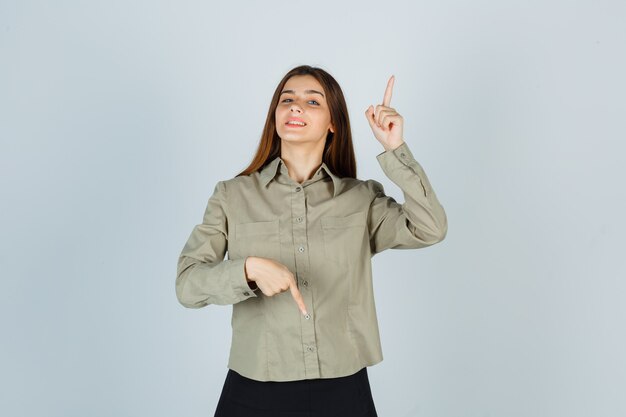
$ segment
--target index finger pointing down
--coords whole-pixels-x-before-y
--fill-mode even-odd
[[[296,302],[303,315],[308,315],[304,301],[301,294],[294,281],[294,282],[290,287],[291,292],[292,296]]]

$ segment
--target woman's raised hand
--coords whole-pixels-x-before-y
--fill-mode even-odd
[[[371,104],[365,112],[366,117],[376,138],[383,146],[387,150],[392,150],[398,147],[404,142],[403,137],[403,118],[394,108],[390,107],[390,104],[395,76],[392,75],[389,80],[385,91],[382,105],[378,105],[374,108]]]
[[[250,280],[255,282],[258,287],[265,295],[270,296],[283,292],[289,289],[292,295],[303,315],[307,315],[306,307],[302,296],[297,286],[293,273],[284,265],[272,259],[253,256],[248,256],[245,261],[245,265],[246,277]]]

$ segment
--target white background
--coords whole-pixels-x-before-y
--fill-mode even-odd
[[[374,157],[383,150],[372,134],[363,113],[370,104],[380,104],[389,75],[397,75],[392,104],[405,118],[405,139],[425,170],[447,213],[450,227],[445,241],[424,250],[389,250],[373,258],[376,299],[385,360],[368,371],[380,417],[573,417],[626,416],[626,328],[624,244],[626,120],[626,5],[617,1],[348,1],[203,2],[199,1],[0,1],[0,257],[2,278],[0,292],[0,414],[6,416],[102,417],[145,416],[212,416],[224,380],[230,340],[230,305],[191,310],[178,305],[174,289],[177,258],[192,228],[201,221],[206,202],[217,181],[233,177],[248,165],[256,148],[273,90],[286,71],[299,64],[321,66],[338,80],[347,98],[358,162],[358,177],[379,179],[388,194],[403,202],[401,190],[386,178]]]

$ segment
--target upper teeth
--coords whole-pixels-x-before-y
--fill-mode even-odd
[[[304,126],[305,124],[305,123],[297,121],[289,121],[288,124],[295,124]]]

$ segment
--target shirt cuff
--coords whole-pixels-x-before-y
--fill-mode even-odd
[[[231,275],[230,277],[234,294],[236,298],[238,298],[242,301],[248,298],[257,297],[255,290],[251,289],[248,283],[245,273],[245,258],[232,260],[233,264],[231,268]]]
[[[386,150],[377,155],[376,159],[377,158],[381,164],[388,165],[393,164],[397,164],[397,161],[399,161],[406,165],[411,161],[415,161],[414,157],[406,142],[404,142],[393,150]]]
[[[403,176],[395,176],[394,171],[399,170],[403,170],[407,167],[417,175],[423,187],[424,193],[427,196],[432,193],[432,188],[421,166],[414,157],[406,141],[399,146],[392,150],[387,150],[377,155],[377,159],[382,169],[388,177],[398,184],[398,179]]]

